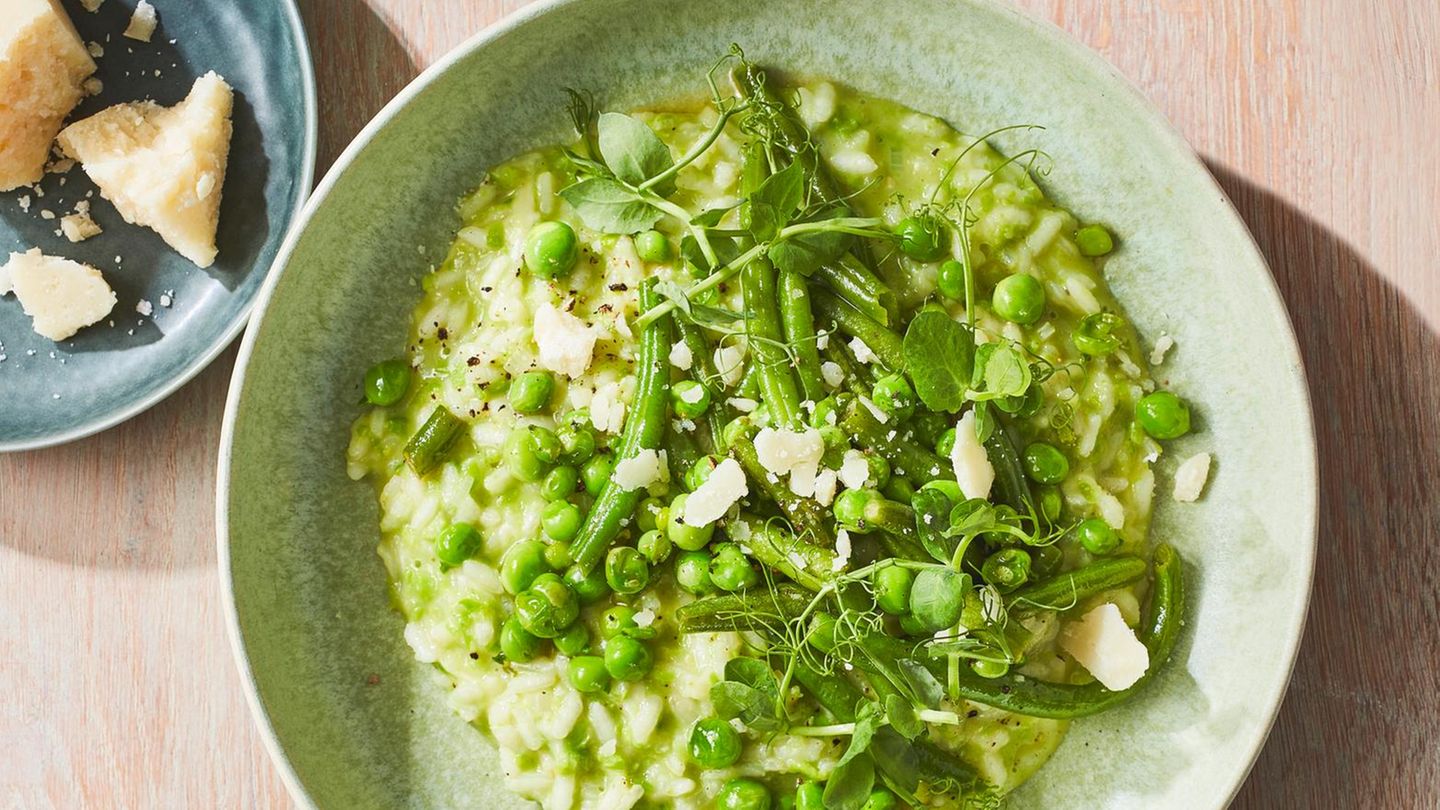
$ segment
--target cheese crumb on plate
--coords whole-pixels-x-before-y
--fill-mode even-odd
[[[37,248],[25,253],[12,253],[0,275],[7,279],[25,312],[32,317],[34,332],[57,342],[68,339],[81,328],[98,322],[111,312],[117,299],[99,271],[89,266],[63,258],[46,256]]]

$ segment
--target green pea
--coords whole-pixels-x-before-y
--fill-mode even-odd
[[[1069,462],[1063,452],[1051,444],[1036,441],[1025,448],[1023,459],[1026,474],[1034,481],[1041,484],[1057,484],[1063,481],[1069,473]]]
[[[898,616],[906,614],[909,609],[909,601],[914,579],[913,571],[895,564],[882,568],[875,573],[873,582],[875,601],[883,611]]]
[[[1003,661],[980,659],[976,659],[971,662],[972,670],[979,676],[992,679],[1004,676],[1009,671],[1009,664]]]
[[[682,590],[697,595],[707,594],[715,590],[709,571],[711,556],[703,551],[687,551],[677,556],[675,571],[677,583]]]
[[[877,381],[872,390],[872,399],[880,409],[891,416],[903,421],[913,415],[918,402],[916,394],[904,376],[899,374],[889,374]]]
[[[508,395],[510,405],[517,413],[530,414],[541,412],[550,401],[555,385],[553,375],[544,371],[527,371],[515,378],[510,387]]]
[[[531,633],[542,638],[554,638],[578,619],[579,608],[578,599],[561,578],[554,573],[545,573],[536,578],[529,589],[517,594],[515,598],[515,612],[523,627]]]
[[[1040,318],[1044,311],[1046,303],[1046,296],[1044,288],[1040,281],[1031,275],[1020,273],[1003,278],[995,287],[992,296],[992,308],[999,317],[1020,324],[1031,324]]]
[[[711,394],[705,386],[692,380],[683,380],[674,384],[671,389],[671,399],[672,409],[676,415],[682,418],[694,419],[704,414],[710,406],[712,401]]]
[[[1060,567],[1063,563],[1063,554],[1058,547],[1052,544],[1032,548],[1029,552],[1032,558],[1032,572],[1036,578],[1043,578],[1051,576],[1059,572]]]
[[[608,584],[614,592],[627,595],[636,593],[643,589],[650,581],[649,565],[637,550],[628,546],[617,546],[608,552],[605,562],[605,576]]]
[[[673,544],[665,533],[657,529],[652,529],[643,533],[637,540],[636,547],[638,552],[652,565],[657,565],[668,559],[672,551]]]
[[[579,241],[573,229],[567,223],[552,221],[537,223],[526,236],[524,247],[525,264],[533,272],[545,278],[557,278],[569,273],[579,257]]]
[[[795,796],[795,810],[825,810],[823,800],[823,784],[808,780],[798,785]]]
[[[965,279],[964,268],[961,262],[952,259],[944,262],[940,265],[937,275],[937,287],[942,296],[952,300],[963,300],[965,296]]]
[[[953,449],[956,438],[956,430],[952,427],[944,431],[936,442],[935,449],[936,454],[948,460]]]
[[[721,769],[730,767],[738,760],[742,752],[743,742],[739,734],[727,721],[714,717],[699,719],[692,728],[688,741],[687,749],[691,760],[704,769]]]
[[[911,590],[909,605],[911,614],[924,630],[932,632],[955,626],[959,621],[965,598],[965,577],[948,568],[923,569],[915,578]]]
[[[862,806],[861,810],[893,810],[899,806],[899,801],[895,794],[884,788],[876,787],[871,792],[868,798]]]
[[[583,623],[577,622],[554,638],[553,642],[557,650],[567,656],[574,657],[583,654],[590,646],[590,633]]]
[[[1037,497],[1040,515],[1052,525],[1059,522],[1063,509],[1063,497],[1059,489],[1053,486],[1042,486],[1037,491]]]
[[[610,479],[613,473],[614,462],[612,457],[607,454],[600,454],[592,457],[581,467],[581,476],[586,492],[593,497],[598,497],[604,486]]]
[[[605,667],[603,658],[591,655],[582,655],[571,658],[568,667],[568,679],[572,687],[581,693],[594,693],[606,690],[609,685],[609,675]]]
[[[409,388],[412,374],[409,364],[403,359],[396,358],[378,363],[369,368],[364,376],[364,392],[366,400],[373,405],[380,406],[394,405],[403,399]]]
[[[1111,252],[1114,247],[1113,237],[1103,225],[1091,224],[1079,228],[1074,235],[1075,242],[1081,254],[1088,257],[1096,257],[1105,255]]]
[[[696,460],[686,472],[683,481],[685,488],[692,492],[700,487],[723,459],[715,455],[706,455]]]
[[[723,785],[716,797],[716,810],[770,810],[772,803],[772,797],[767,787],[759,781],[745,778],[736,778],[728,781]]]
[[[537,577],[552,570],[546,560],[546,546],[535,540],[526,540],[515,543],[506,550],[501,559],[501,582],[509,593],[516,594],[529,589]]]
[[[541,494],[548,501],[563,501],[576,492],[579,484],[579,473],[576,468],[567,464],[555,467],[547,474],[542,483]]]
[[[668,262],[673,256],[673,250],[670,242],[664,234],[655,230],[650,230],[638,234],[634,240],[637,255],[646,262],[657,263]]]
[[[724,591],[740,591],[754,586],[759,583],[759,576],[751,566],[750,562],[736,544],[726,543],[716,548],[714,556],[710,564],[710,579],[715,586]]]
[[[610,676],[616,680],[626,682],[633,682],[644,678],[651,670],[654,662],[652,653],[644,643],[626,635],[621,635],[612,638],[606,642],[604,653],[605,667]]]
[[[1099,518],[1090,518],[1080,523],[1074,530],[1076,539],[1084,549],[1094,555],[1101,556],[1110,554],[1117,550],[1121,544],[1121,539],[1114,529],[1105,521]]]
[[[543,427],[531,425],[513,431],[506,440],[505,451],[512,472],[523,481],[536,482],[542,479],[550,467],[558,458],[560,451],[558,440],[554,433]]]
[[[597,443],[594,433],[588,427],[563,423],[557,428],[556,435],[561,444],[561,457],[568,465],[580,465],[586,462],[594,455]]]
[[[1025,550],[1017,548],[1003,548],[991,554],[983,563],[981,572],[987,583],[994,586],[1004,594],[1012,591],[1024,584],[1029,578],[1031,567],[1031,558]]]
[[[835,426],[847,407],[851,399],[850,394],[841,392],[824,398],[817,403],[808,420],[811,427],[819,429]]]
[[[567,571],[565,577],[566,584],[570,586],[582,605],[590,605],[605,597],[610,591],[602,570],[597,566],[587,574],[582,574],[578,568],[572,568]]]
[[[941,225],[934,217],[912,216],[903,219],[896,225],[894,231],[899,238],[899,249],[907,256],[920,262],[933,262],[944,256],[948,249]]]
[[[542,513],[541,520],[542,528],[546,536],[558,541],[567,542],[573,540],[580,528],[583,521],[583,517],[579,508],[573,504],[563,501],[555,501],[546,505]]]
[[[686,494],[680,494],[672,502],[670,508],[670,518],[666,531],[668,537],[675,546],[685,551],[694,551],[705,547],[710,541],[714,532],[714,523],[699,527],[686,525],[682,520],[685,512]]]
[[[622,635],[643,639],[653,638],[658,632],[653,624],[642,628],[636,623],[635,618],[637,611],[632,607],[625,605],[614,605],[602,613],[600,620],[600,629],[602,637],[608,640]]]
[[[542,640],[525,629],[517,617],[512,615],[502,625],[499,638],[501,652],[507,660],[521,663],[533,660],[538,653],[542,644]]]
[[[663,530],[668,524],[669,509],[660,499],[653,497],[648,497],[638,506],[636,521],[636,526],[643,532],[654,530]]]
[[[1175,439],[1189,432],[1191,425],[1190,412],[1186,403],[1173,393],[1166,391],[1157,391],[1143,397],[1135,406],[1135,418],[1145,433],[1156,439],[1163,440]]]
[[[546,546],[545,558],[548,566],[555,571],[565,570],[573,561],[569,544],[565,542],[552,542]]]
[[[881,496],[872,489],[852,489],[841,492],[835,499],[832,505],[832,512],[837,522],[844,526],[853,528],[862,526],[865,521],[865,515],[870,504],[875,499]]]
[[[1112,313],[1104,312],[1088,314],[1081,320],[1072,334],[1072,344],[1082,353],[1092,356],[1101,356],[1109,354],[1119,348],[1121,341],[1120,333],[1125,323],[1121,317]]]
[[[477,529],[471,524],[462,522],[450,525],[436,538],[436,555],[444,568],[458,566],[479,552],[483,544],[483,540]]]

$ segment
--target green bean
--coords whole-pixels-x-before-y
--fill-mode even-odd
[[[823,282],[838,296],[880,324],[887,327],[899,321],[899,309],[896,297],[892,290],[852,253],[843,256],[835,262],[823,265],[815,271],[815,277]]]
[[[774,631],[779,626],[803,613],[813,599],[813,594],[798,586],[782,584],[771,590],[753,590],[741,593],[703,598],[682,606],[676,612],[680,633],[727,631]]]
[[[713,451],[723,451],[721,436],[724,426],[734,416],[718,383],[719,378],[715,370],[711,344],[701,327],[680,317],[675,324],[680,337],[691,354],[691,377],[706,387],[712,401],[711,407],[707,409],[703,419],[709,430]]]
[[[779,108],[782,113],[772,118],[776,125],[774,136],[776,143],[802,165],[806,177],[810,179],[812,197],[822,201],[838,201],[841,197],[802,121],[766,83],[764,70],[748,62],[740,65],[732,73],[732,79],[737,91],[743,98],[760,100],[767,106]]]
[[[865,403],[857,401],[850,404],[841,420],[841,427],[860,444],[878,453],[890,463],[896,475],[921,481],[927,481],[939,478],[954,481],[954,472],[952,467],[932,451],[903,437],[897,428],[880,422]]]
[[[619,461],[634,457],[643,449],[657,449],[665,432],[667,420],[669,377],[670,319],[661,318],[643,329],[636,361],[636,386],[631,406],[616,447],[615,460]],[[571,547],[574,566],[582,575],[587,574],[604,555],[621,530],[623,522],[633,514],[642,494],[640,489],[625,491],[611,479],[605,482]],[[655,278],[648,278],[640,285],[639,296],[642,313],[659,303],[660,298],[655,289]]]
[[[1086,598],[1133,581],[1143,576],[1148,567],[1143,559],[1131,556],[1122,556],[1096,560],[1074,571],[1064,573],[1017,590],[1006,597],[1006,606],[1011,616],[1018,616],[1045,610],[1064,610]]]
[[[772,475],[761,463],[754,445],[749,439],[753,434],[747,430],[744,441],[735,441],[731,450],[751,481],[756,484],[769,499],[775,502],[801,539],[810,544],[833,548],[835,535],[830,531],[827,510],[812,498],[806,498],[795,495],[783,480],[772,480]]]
[[[831,337],[823,353],[826,359],[840,366],[841,372],[842,387],[851,393],[868,396],[874,384],[885,372],[874,364],[860,364],[848,345],[838,335]]]
[[[809,289],[806,279],[797,272],[785,271],[779,274],[779,305],[786,341],[796,355],[795,373],[799,380],[804,398],[812,402],[818,402],[826,396],[827,392],[820,369],[821,364],[817,342]]]
[[[880,360],[891,371],[900,371],[904,369],[903,341],[902,337],[827,290],[815,290],[812,295],[816,309],[822,317],[834,321],[839,330],[861,340]]]
[[[439,404],[419,429],[409,440],[402,451],[408,464],[417,475],[423,476],[430,472],[442,462],[446,453],[450,450],[463,431],[465,423],[449,411],[443,404]]]
[[[742,270],[743,299],[748,315],[746,323],[750,351],[754,357],[762,396],[775,424],[788,427],[800,424],[799,394],[795,378],[791,371],[789,357],[783,346],[784,338],[777,298],[776,271],[767,259],[754,260]]]
[[[1010,506],[1025,515],[1032,508],[1033,498],[1016,445],[1005,422],[1001,420],[983,444],[995,473],[995,490],[993,500]]]
[[[748,547],[752,556],[762,564],[779,572],[806,589],[816,592],[833,577],[835,555],[832,549],[803,541],[787,530],[755,518],[742,518],[741,525],[748,529],[748,537],[736,539]]]

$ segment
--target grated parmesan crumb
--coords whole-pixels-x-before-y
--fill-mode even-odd
[[[149,42],[158,24],[158,16],[154,7],[145,0],[139,0],[127,26],[123,33],[125,37],[140,41]]]

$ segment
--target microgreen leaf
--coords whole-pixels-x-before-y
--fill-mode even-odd
[[[662,216],[662,212],[643,200],[640,195],[613,179],[596,177],[583,180],[562,190],[561,197],[574,208],[587,226],[606,233],[619,234],[629,234],[648,229]]]
[[[981,401],[1023,395],[1029,387],[1032,379],[1030,367],[1018,349],[1004,343],[987,343],[976,347],[970,391],[966,394],[972,400]]]
[[[744,202],[741,211],[741,222],[757,242],[766,242],[772,240],[780,229],[791,221],[800,207],[803,197],[805,179],[803,169],[798,162],[793,162],[784,169],[767,177]]]
[[[688,296],[678,283],[669,279],[663,279],[656,282],[654,286],[655,292],[661,297],[675,303],[677,310],[685,316],[693,319],[692,306]]]
[[[761,731],[773,731],[782,728],[782,718],[778,715],[779,692],[774,675],[766,663],[757,659],[741,657],[729,660],[725,667],[725,680],[714,685],[711,690],[711,697],[718,715],[726,719],[739,718],[750,728]]]
[[[631,185],[637,185],[669,169],[673,164],[673,159],[668,149],[656,134],[644,122],[624,114],[609,112],[600,115],[597,124],[598,146],[602,158],[617,178]],[[663,195],[674,189],[673,182],[660,184],[667,187],[654,189]]]
[[[692,234],[686,234],[681,241],[680,253],[683,259],[698,268],[705,273],[713,272],[716,268],[711,266],[701,250],[698,242]],[[710,240],[711,248],[715,252],[718,266],[723,266],[728,264],[740,254],[740,248],[733,238],[721,236],[712,236]]]
[[[941,311],[924,309],[912,319],[904,334],[903,351],[906,365],[918,396],[928,409],[935,411],[955,412],[964,404],[966,390],[971,385],[975,349],[973,331]]]
[[[715,228],[734,207],[728,207],[722,206],[705,210],[691,218],[690,224],[706,228]]]
[[[944,687],[925,666],[913,659],[905,658],[897,662],[900,672],[910,687],[927,707],[934,708],[938,706],[944,695]],[[959,586],[954,592],[963,603],[963,594],[968,588],[968,576],[955,574]]]
[[[829,810],[857,810],[865,804],[875,783],[875,772],[873,760],[867,755],[855,757],[835,767],[826,783],[822,798],[824,806]]]
[[[850,743],[847,749],[838,762],[836,766],[845,764],[866,751],[869,747],[874,736],[884,719],[883,711],[879,704],[868,701],[861,701],[857,711]]]
[[[950,515],[952,507],[949,497],[938,489],[930,488],[921,488],[912,498],[912,506],[915,511],[917,534],[927,552],[939,562],[947,564],[951,561],[957,543],[950,540],[947,531],[951,527]]]
[[[797,235],[772,244],[766,254],[778,270],[798,273],[807,277],[820,267],[836,260],[848,250],[852,240],[849,234],[839,231],[825,231],[821,230]],[[829,219],[848,217],[848,212],[842,207],[830,207],[811,216],[804,217],[806,221],[819,222]]]
[[[924,731],[925,725],[911,703],[903,697],[897,694],[891,694],[886,697],[885,702],[886,717],[890,725],[900,734],[908,740],[914,740]]]
[[[997,420],[987,401],[974,403],[973,410],[975,417],[975,429],[977,438],[982,444],[987,441],[997,428]]]

